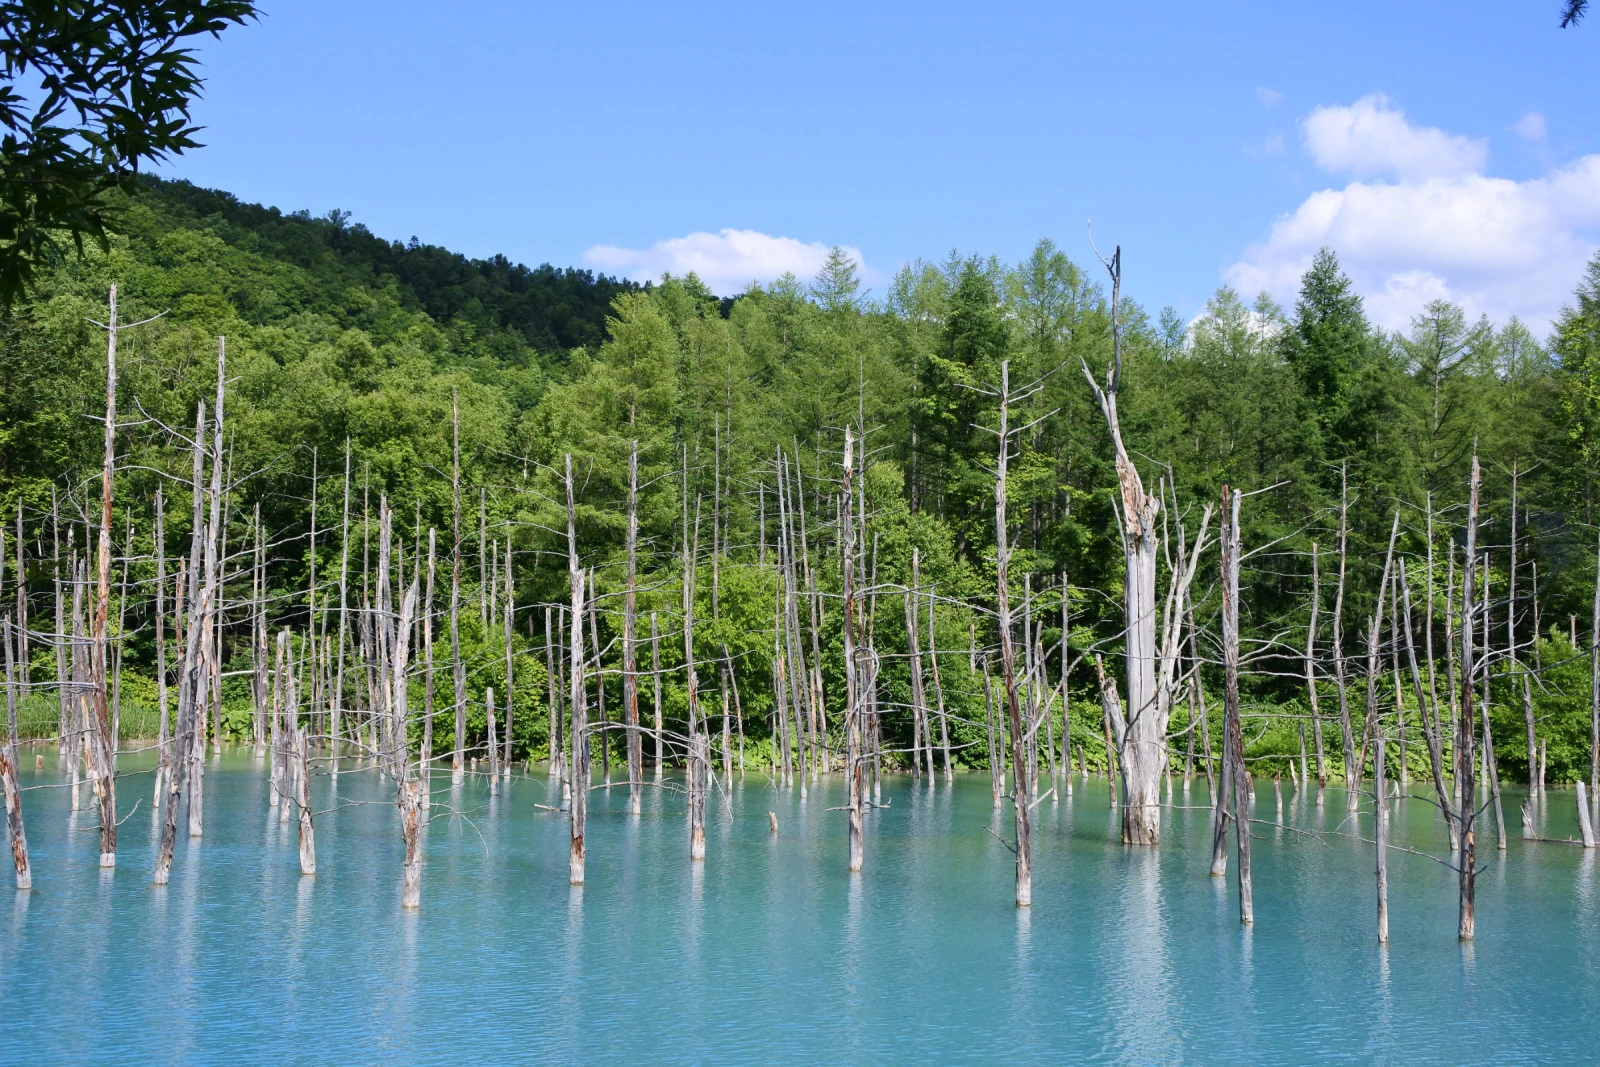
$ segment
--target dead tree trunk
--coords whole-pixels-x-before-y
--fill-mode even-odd
[[[94,614],[91,668],[92,684],[92,715],[88,738],[96,777],[94,787],[100,821],[100,867],[115,867],[117,828],[115,792],[115,758],[117,742],[111,727],[108,686],[108,635],[112,550],[113,490],[115,463],[115,441],[118,319],[116,284],[111,285],[109,303],[106,396],[99,538],[97,558],[97,591]]]
[[[1399,587],[1403,610],[1403,636],[1415,698],[1418,702],[1430,763],[1430,769],[1440,809],[1444,816],[1452,850],[1459,848],[1459,830],[1453,805],[1444,781],[1444,764],[1440,738],[1442,726],[1438,718],[1438,710],[1436,705],[1430,709],[1425,702],[1421,674],[1418,664],[1412,630],[1412,614],[1410,592],[1404,559],[1399,561]]]
[[[935,615],[936,589],[931,586],[928,593],[929,623],[928,648],[931,677],[940,727],[944,774],[947,784],[953,783],[953,775],[947,715],[939,668],[936,640]],[[931,737],[930,739],[929,773],[932,778]],[[1042,677],[1043,668],[1041,663],[1039,670]],[[1045,715],[1050,714],[1047,705]],[[1053,748],[1051,758],[1053,764]]]
[[[1014,782],[1012,793],[1016,840],[1015,904],[1020,907],[1031,906],[1031,814],[1029,806],[1031,769],[1025,753],[1025,741],[1019,701],[1009,588],[1010,537],[1007,515],[1007,486],[1010,440],[1014,433],[1009,420],[1012,398],[1009,379],[1009,361],[1001,363],[1001,376],[995,498],[997,610],[1005,707],[1009,729]]]
[[[627,534],[627,565],[623,628],[623,711],[626,733],[629,782],[629,812],[636,815],[641,814],[642,764],[642,739],[639,729],[638,673],[636,647],[638,503],[638,444],[636,440],[630,444]]]
[[[1456,745],[1456,780],[1458,784],[1458,819],[1461,829],[1461,848],[1459,874],[1458,936],[1460,940],[1473,940],[1475,936],[1475,877],[1476,873],[1475,810],[1475,767],[1473,711],[1476,705],[1474,690],[1475,664],[1476,599],[1472,588],[1475,568],[1480,480],[1479,460],[1474,452],[1471,469],[1464,558],[1460,631],[1461,651],[1461,713],[1458,718]]]
[[[556,666],[556,650],[558,643],[553,621],[551,605],[546,605],[544,610],[545,622],[545,653],[547,673],[547,702],[549,713],[549,737],[548,750],[550,775],[559,779],[561,775],[561,743],[560,706],[558,697],[559,687]]]
[[[339,586],[339,622],[337,660],[333,700],[330,715],[331,753],[330,770],[333,780],[337,780],[343,733],[342,720],[344,705],[345,660],[348,625],[348,611],[349,529],[351,454],[350,440],[347,435],[342,498]]]
[[[1519,467],[1514,461],[1511,472],[1511,504],[1509,516],[1509,550],[1506,627],[1508,674],[1515,675],[1520,672],[1516,629],[1517,597],[1516,583],[1518,563],[1517,526]],[[1531,695],[1524,702],[1524,711],[1530,798],[1538,799],[1542,785],[1537,774],[1538,758],[1538,745]]]
[[[461,656],[459,619],[462,554],[460,474],[460,427],[458,394],[452,393],[452,492],[453,514],[452,569],[449,619],[452,663],[454,722],[452,766],[452,783],[459,784],[463,781],[466,722],[466,682],[465,667]]]
[[[843,500],[841,513],[843,604],[843,636],[846,689],[845,723],[848,837],[848,871],[858,872],[862,869],[864,854],[863,828],[864,782],[861,675],[857,638],[856,544],[852,513],[855,440],[851,427],[845,429],[841,485]]]
[[[709,754],[709,735],[704,729],[691,732],[689,754],[689,786],[688,807],[690,838],[690,858],[692,862],[704,861],[706,854],[706,841],[704,825],[706,797],[708,786],[710,761]]]
[[[161,487],[157,486],[155,497],[155,522],[154,545],[157,561],[157,572],[155,606],[155,634],[159,715],[157,769],[152,804],[159,812],[160,800],[167,778],[171,772],[171,735],[169,725],[169,705],[165,618],[165,596],[166,568],[164,534],[164,500]],[[177,585],[182,589],[181,575]]]
[[[204,448],[203,443],[206,425],[205,404],[202,400],[198,406],[194,444],[191,489],[195,505],[189,559],[180,566],[180,584],[187,579],[182,598],[188,605],[187,618],[183,620],[184,606],[179,605],[181,647],[176,736],[174,740],[172,765],[167,780],[157,861],[153,879],[155,886],[168,884],[176,837],[180,801],[189,783],[200,689],[204,686],[204,664],[201,657],[202,621],[209,613],[209,600],[215,593],[209,581],[201,588],[197,579],[202,566],[206,533],[201,510]]]
[[[1305,668],[1310,716],[1312,720],[1317,772],[1319,787],[1326,784],[1327,772],[1318,698],[1315,658],[1315,643],[1320,602],[1320,575],[1317,543],[1312,543],[1313,594],[1308,625],[1305,659]]]
[[[1600,544],[1597,544],[1596,558],[1597,568],[1590,639],[1591,677],[1591,704],[1590,745],[1591,750],[1590,791],[1600,801]]]
[[[17,681],[12,638],[14,629],[8,615],[0,629],[5,645],[5,681],[7,708],[7,734],[4,745],[0,749],[0,787],[4,794],[8,841],[12,852],[17,890],[32,889],[32,879],[17,777],[17,754],[18,734],[16,685]],[[18,583],[24,579],[19,568]]]
[[[1346,466],[1342,463],[1339,532],[1339,572],[1332,626],[1332,650],[1338,694],[1341,736],[1345,769],[1347,810],[1354,811],[1357,805],[1361,765],[1357,759],[1350,718],[1342,643],[1343,639],[1343,611],[1347,565],[1348,499]]]
[[[512,571],[511,542],[509,536],[505,544],[504,563],[504,602],[502,624],[505,654],[506,686],[505,690],[503,751],[501,763],[501,772],[503,777],[509,778],[511,773],[513,742],[514,692],[515,677],[514,672],[514,579]]]
[[[1127,696],[1127,711],[1124,717],[1119,703],[1112,722],[1124,789],[1121,838],[1128,844],[1157,845],[1160,837],[1159,787],[1167,764],[1166,738],[1181,632],[1181,607],[1194,565],[1184,558],[1183,545],[1176,555],[1182,568],[1170,583],[1162,644],[1157,644],[1156,574],[1159,500],[1147,493],[1122,439],[1117,403],[1121,371],[1120,247],[1106,265],[1113,281],[1112,310],[1113,358],[1102,389],[1085,363],[1082,369],[1109,427],[1120,490],[1118,515],[1126,570],[1124,589]],[[1211,512],[1208,506],[1195,546],[1196,560]]]
[[[424,809],[428,809],[431,784],[435,706],[434,652],[433,632],[436,570],[436,530],[430,526],[428,533],[428,555],[423,605],[421,609],[424,683],[424,717],[419,759],[419,775],[429,786],[424,789],[422,800]]]
[[[1491,620],[1489,590],[1490,570],[1489,553],[1485,552],[1483,556],[1480,609],[1482,616],[1482,640],[1485,653],[1480,659],[1480,705],[1482,718],[1484,771],[1495,814],[1497,835],[1496,841],[1497,849],[1505,850],[1507,845],[1499,776],[1490,722],[1491,691],[1489,677],[1488,650],[1491,646],[1489,633]]]
[[[1374,774],[1375,786],[1375,830],[1377,917],[1377,936],[1380,944],[1387,944],[1389,939],[1388,918],[1387,854],[1389,831],[1389,806],[1385,762],[1386,741],[1381,723],[1376,725],[1374,730],[1376,742]]]
[[[303,727],[295,731],[295,757],[298,765],[296,799],[299,815],[299,846],[301,875],[315,875],[316,863],[313,818],[310,797],[307,733]]]
[[[1225,681],[1225,727],[1228,745],[1232,754],[1232,784],[1240,915],[1242,924],[1253,924],[1253,894],[1250,845],[1250,805],[1253,786],[1244,756],[1239,697],[1239,571],[1241,546],[1239,516],[1242,493],[1225,485],[1222,490],[1223,505],[1222,562],[1223,579],[1222,620]]]
[[[655,780],[659,782],[663,775],[664,755],[663,751],[662,690],[658,619],[657,613],[652,611],[650,617],[653,700],[654,774]]]
[[[583,622],[585,577],[579,566],[576,542],[575,510],[571,458],[569,453],[566,457],[565,479],[569,582],[571,600],[570,695],[572,721],[570,735],[571,766],[568,777],[571,785],[569,879],[571,885],[583,885],[585,873],[585,839],[587,792],[589,787],[589,765],[583,658]]]

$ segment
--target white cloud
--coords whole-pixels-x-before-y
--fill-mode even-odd
[[[1263,107],[1273,107],[1284,99],[1284,93],[1270,87],[1260,86],[1255,89],[1255,94],[1258,101]]]
[[[806,243],[792,238],[770,235],[757,231],[726,228],[717,233],[699,232],[660,241],[646,248],[637,249],[598,244],[585,252],[582,259],[587,266],[642,281],[656,279],[665,271],[681,276],[693,271],[713,291],[724,296],[740,293],[751,281],[770,282],[789,272],[808,283],[825,263],[831,247],[821,242]],[[843,245],[843,251],[855,262],[864,284],[878,280],[879,273],[865,266],[859,249]]]
[[[1354,181],[1341,189],[1321,189],[1273,224],[1265,240],[1247,247],[1239,261],[1225,271],[1225,280],[1246,295],[1265,290],[1281,301],[1292,302],[1301,276],[1319,247],[1330,246],[1364,298],[1372,321],[1389,329],[1402,328],[1431,299],[1448,299],[1463,305],[1470,315],[1486,314],[1499,322],[1516,313],[1538,331],[1559,312],[1600,241],[1600,155],[1587,155],[1534,179],[1516,181],[1482,174],[1481,143],[1437,131],[1419,131],[1386,105],[1365,106],[1382,98],[1369,97],[1350,108],[1318,108],[1306,121],[1307,150],[1328,169],[1349,169],[1351,160],[1409,161],[1398,181]],[[1344,123],[1345,134],[1317,140],[1339,124],[1325,117],[1336,114],[1354,116],[1365,111],[1378,118]],[[1462,171],[1458,163],[1477,153],[1474,168]],[[1437,166],[1419,168],[1418,161],[1430,154]],[[1458,162],[1447,170],[1440,162],[1454,157]],[[1325,126],[1312,129],[1320,115]]]
[[[1531,141],[1543,141],[1547,134],[1547,125],[1545,117],[1540,112],[1528,112],[1509,128],[1522,138]]]
[[[1348,106],[1317,107],[1302,122],[1307,149],[1322,169],[1359,178],[1386,176],[1402,178],[1423,178],[1481,171],[1487,157],[1487,141],[1449,134],[1437,128],[1416,126],[1407,119],[1403,111],[1391,107],[1383,94],[1368,95]]]

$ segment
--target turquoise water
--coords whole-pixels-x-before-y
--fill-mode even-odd
[[[679,791],[647,788],[643,816],[625,815],[626,788],[592,794],[587,887],[567,886],[567,822],[535,805],[559,803],[558,790],[539,774],[490,797],[483,778],[436,785],[419,913],[399,908],[401,849],[392,795],[369,770],[316,779],[318,875],[298,875],[296,826],[269,815],[260,764],[233,754],[208,768],[205,838],[180,838],[172,881],[163,891],[148,884],[155,843],[147,774],[127,773],[118,786],[123,810],[145,797],[123,826],[117,870],[98,871],[92,813],[69,816],[65,789],[37,787],[24,794],[37,888],[0,909],[0,1060],[7,1062],[701,1063],[1108,1062],[1594,1062],[1600,1037],[1600,917],[1595,850],[1514,840],[1479,879],[1477,943],[1457,943],[1453,872],[1419,855],[1390,856],[1392,946],[1375,945],[1371,846],[1291,832],[1343,823],[1343,794],[1329,789],[1323,807],[1283,785],[1283,829],[1271,782],[1257,782],[1254,929],[1238,925],[1233,881],[1210,880],[1205,782],[1178,797],[1159,850],[1119,846],[1104,779],[1074,780],[1074,796],[1038,805],[1033,908],[1012,906],[1012,871],[984,774],[929,787],[886,779],[886,808],[869,814],[865,872],[847,875],[841,784],[814,786],[807,800],[754,776],[708,806],[708,861],[691,865]],[[1409,799],[1394,820],[1396,844],[1440,852],[1434,809]],[[1548,837],[1576,835],[1571,793],[1553,793],[1542,830]],[[51,786],[59,777],[27,767],[24,786]],[[1520,796],[1506,797],[1514,834]]]

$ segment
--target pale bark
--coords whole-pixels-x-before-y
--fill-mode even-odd
[[[301,875],[314,875],[316,871],[316,862],[313,820],[310,798],[307,733],[303,727],[295,731],[295,756],[298,766],[296,796],[296,803],[299,810],[299,846]]]
[[[622,644],[623,668],[623,712],[626,731],[629,786],[629,812],[636,815],[642,812],[642,739],[639,728],[638,673],[636,649],[638,504],[638,442],[630,442],[628,511],[626,543],[627,563]]]
[[[1461,829],[1461,850],[1459,859],[1458,936],[1459,940],[1473,940],[1475,936],[1476,819],[1474,778],[1475,766],[1473,715],[1474,708],[1476,600],[1472,592],[1477,548],[1477,527],[1480,481],[1479,462],[1474,452],[1471,468],[1462,583],[1462,600],[1460,630],[1461,705],[1456,746],[1456,778],[1458,785],[1458,819]]]
[[[4,744],[0,746],[0,788],[4,795],[8,839],[14,864],[16,887],[19,891],[32,889],[32,875],[24,827],[19,785],[17,779],[17,749],[18,739],[16,677],[12,623],[8,614],[0,625],[0,636],[4,641],[6,701],[7,705],[7,733]],[[22,577],[19,569],[19,583]]]
[[[1121,371],[1120,247],[1106,265],[1113,280],[1112,306],[1113,358],[1103,389],[1084,364],[1083,371],[1107,423],[1114,450],[1120,491],[1118,515],[1125,566],[1124,601],[1127,687],[1127,714],[1123,716],[1119,701],[1112,722],[1123,784],[1122,837],[1127,844],[1157,845],[1160,837],[1159,788],[1167,762],[1166,737],[1182,629],[1179,614],[1204,539],[1211,509],[1207,507],[1191,559],[1179,545],[1179,569],[1170,582],[1161,645],[1157,643],[1156,573],[1159,499],[1148,494],[1122,439],[1117,402]]]
[[[1387,857],[1389,830],[1389,805],[1385,761],[1386,742],[1381,724],[1376,727],[1376,749],[1374,770],[1376,881],[1377,905],[1377,939],[1380,944],[1387,944],[1389,939]]]
[[[1459,848],[1459,830],[1455,812],[1444,779],[1444,762],[1440,738],[1441,728],[1436,704],[1430,709],[1425,701],[1421,675],[1418,664],[1412,629],[1412,610],[1409,584],[1404,559],[1399,561],[1399,588],[1403,611],[1403,636],[1414,693],[1417,700],[1430,762],[1430,770],[1438,802],[1445,819],[1452,850]]]
[[[570,453],[566,456],[565,479],[569,582],[571,601],[570,688],[571,720],[570,742],[571,764],[568,778],[571,783],[569,881],[572,885],[584,885],[587,792],[590,784],[583,658],[583,623],[585,577],[579,566],[576,536],[574,494]]]
[[[102,868],[115,867],[117,830],[115,791],[115,764],[116,740],[111,727],[108,686],[108,639],[111,574],[118,330],[117,289],[114,282],[110,288],[103,460],[101,482],[101,504],[91,666],[92,686],[92,713],[88,738],[96,777],[94,785],[100,823],[99,864]]]
[[[1250,844],[1250,813],[1253,784],[1244,756],[1239,696],[1239,615],[1240,517],[1241,493],[1224,485],[1223,490],[1222,570],[1223,574],[1222,621],[1225,682],[1225,728],[1233,756],[1232,778],[1234,821],[1237,852],[1237,873],[1241,924],[1253,924],[1253,891]]]
[[[460,427],[458,394],[452,393],[452,491],[453,513],[452,570],[449,616],[453,684],[454,724],[452,763],[452,782],[458,784],[463,781],[466,722],[466,676],[461,654],[459,616],[462,559],[460,472]]]
[[[843,636],[846,689],[845,723],[848,838],[848,871],[860,872],[864,858],[863,824],[864,784],[861,671],[857,642],[856,535],[852,512],[855,440],[852,429],[847,427],[845,431],[842,467],[843,505],[841,509],[842,528]]]
[[[1007,481],[1011,435],[1010,408],[1012,401],[1009,378],[1009,361],[1001,363],[1001,379],[995,496],[997,610],[1006,718],[1009,728],[1014,784],[1012,794],[1016,839],[1015,902],[1018,907],[1031,906],[1031,813],[1029,807],[1031,769],[1025,751],[1025,740],[1019,700],[1009,587],[1009,569],[1011,545],[1007,515]]]
[[[505,690],[503,755],[501,770],[503,776],[509,778],[512,764],[515,683],[513,634],[515,609],[514,580],[512,565],[511,543],[509,537],[505,543],[504,566],[504,602],[502,624],[505,653],[506,686]]]
[[[1361,763],[1357,760],[1350,717],[1343,651],[1343,611],[1347,564],[1348,502],[1347,471],[1345,465],[1341,463],[1341,486],[1339,532],[1339,572],[1332,626],[1332,649],[1339,706],[1340,725],[1345,769],[1347,810],[1355,811],[1358,799],[1357,788],[1362,770]]]

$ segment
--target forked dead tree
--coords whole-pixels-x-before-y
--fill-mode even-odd
[[[1157,845],[1160,837],[1160,786],[1168,761],[1166,734],[1171,712],[1182,632],[1182,606],[1203,544],[1212,509],[1207,507],[1191,554],[1181,546],[1175,556],[1179,570],[1170,581],[1159,646],[1157,640],[1157,564],[1159,499],[1147,493],[1122,439],[1117,403],[1121,372],[1120,246],[1105,264],[1112,280],[1113,357],[1102,386],[1084,363],[1082,371],[1106,420],[1113,446],[1120,491],[1118,517],[1125,563],[1126,713],[1120,701],[1108,704],[1122,785],[1121,810],[1122,841],[1132,845]]]

